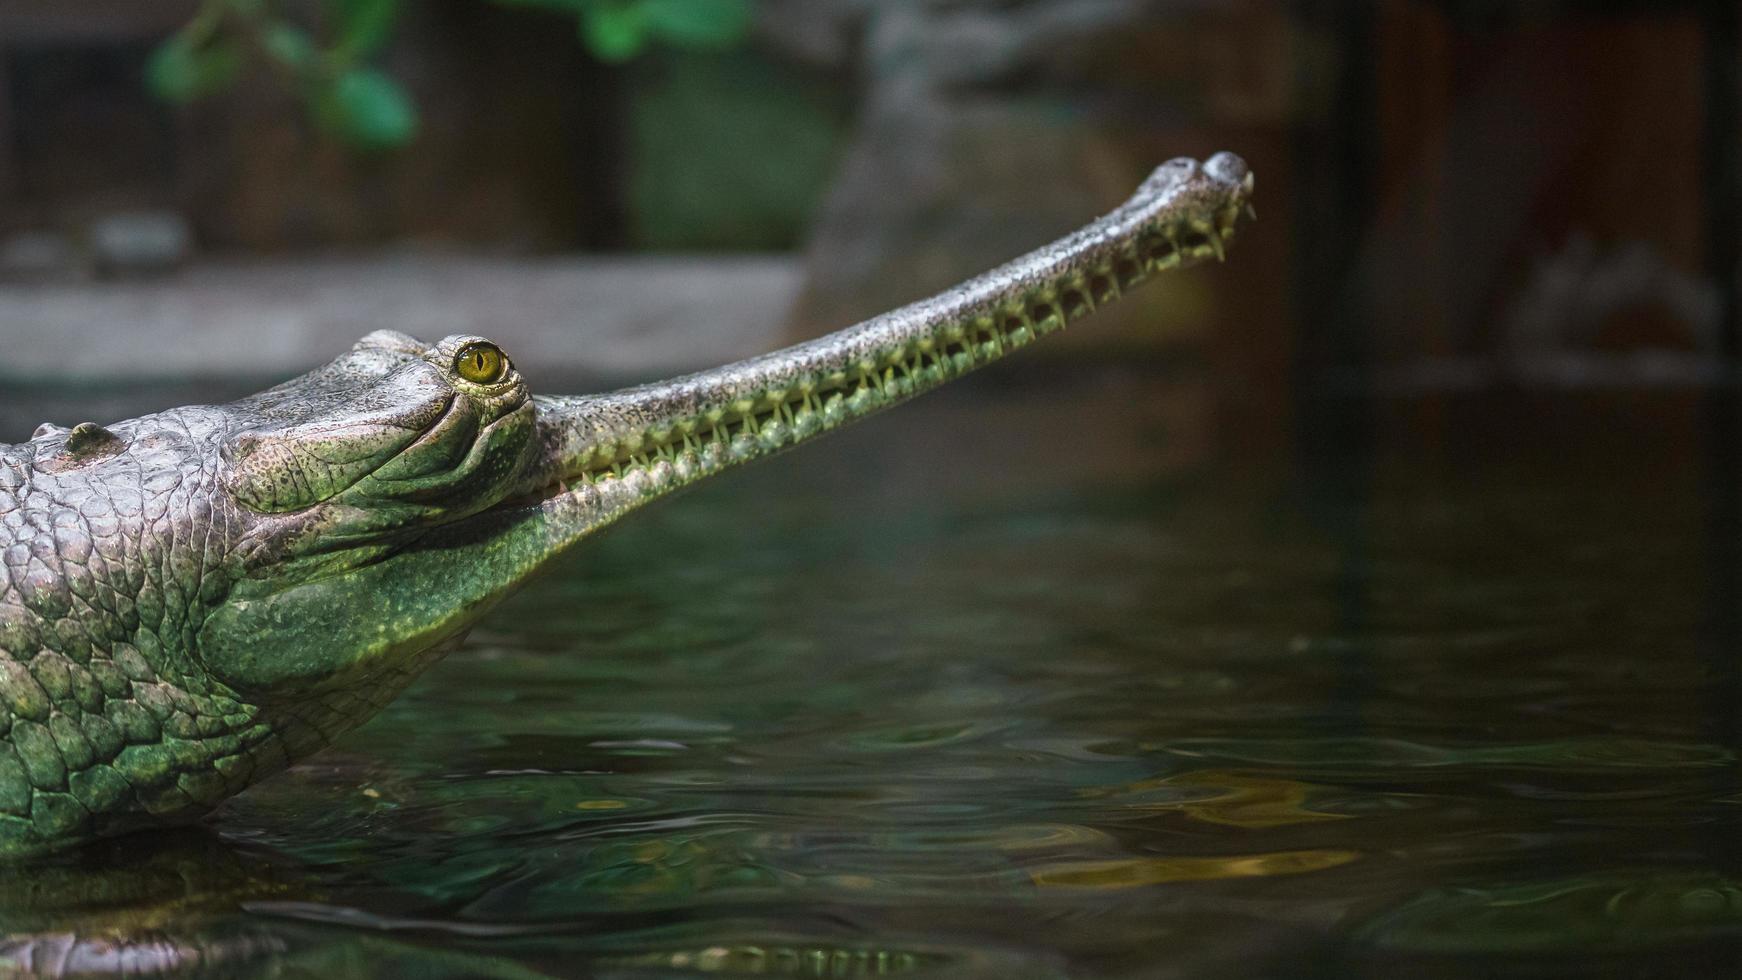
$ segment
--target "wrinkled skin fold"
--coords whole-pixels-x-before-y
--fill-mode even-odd
[[[451,337],[432,345],[395,332],[376,332],[321,369],[230,405],[185,407],[105,426],[42,427],[28,443],[0,447],[0,860],[25,859],[130,830],[185,822],[368,719],[500,600],[583,537],[645,503],[732,466],[784,450],[937,386],[1060,329],[1160,272],[1222,255],[1248,205],[1253,180],[1242,160],[1223,153],[1202,164],[1181,158],[1159,168],[1124,205],[1075,234],[932,298],[783,351],[668,381],[595,396],[532,396],[511,361],[483,337]]]

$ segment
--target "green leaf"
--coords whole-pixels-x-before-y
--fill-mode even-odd
[[[337,28],[334,52],[339,59],[348,61],[367,55],[377,50],[389,37],[398,13],[398,0],[329,0],[329,6],[336,19]]]
[[[313,65],[318,56],[314,41],[308,33],[288,23],[275,22],[265,26],[262,31],[262,42],[268,52],[279,61],[294,68],[303,69]]]
[[[397,82],[381,72],[371,69],[354,69],[343,72],[314,95],[315,119],[327,130],[354,147],[367,150],[391,149],[406,144],[416,135],[419,123],[417,111],[409,96]]]
[[[633,58],[646,44],[647,28],[643,14],[639,6],[625,6],[613,4],[600,4],[585,8],[580,25],[580,34],[588,49],[601,60],[611,63],[621,63]]]
[[[243,59],[239,47],[234,41],[222,38],[197,46],[186,34],[176,34],[160,45],[151,55],[145,69],[147,85],[158,98],[172,103],[183,104],[220,90],[231,82],[240,71]]]
[[[644,18],[650,33],[681,46],[703,48],[725,48],[737,43],[746,35],[752,18],[752,10],[747,0],[638,0],[636,7]]]

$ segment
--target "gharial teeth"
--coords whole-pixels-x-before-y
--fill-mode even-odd
[[[655,479],[662,484],[675,475],[686,482],[693,460],[709,466],[723,454],[745,455],[758,443],[769,448],[841,423],[848,412],[858,412],[885,398],[903,396],[1001,355],[1116,300],[1155,268],[1171,268],[1210,254],[1223,261],[1242,214],[1256,221],[1256,208],[1238,197],[1219,210],[1148,230],[1142,241],[1108,257],[1088,273],[1080,273],[1039,289],[1014,308],[984,312],[950,323],[895,350],[866,356],[826,374],[796,378],[788,385],[767,390],[594,447],[587,454],[576,483],[587,485],[640,470],[661,469]],[[1249,173],[1242,181],[1243,190],[1250,193],[1254,181]]]

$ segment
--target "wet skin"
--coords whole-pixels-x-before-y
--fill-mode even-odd
[[[601,395],[531,396],[508,357],[482,337],[450,337],[434,345],[382,330],[311,374],[228,405],[184,407],[111,425],[43,426],[28,443],[0,447],[0,860],[26,859],[104,836],[186,822],[368,719],[501,600],[581,538],[650,500],[728,468],[793,446],[934,387],[1035,340],[1115,299],[1154,273],[1221,256],[1247,206],[1253,180],[1240,159],[1223,153],[1202,164],[1181,158],[1159,168],[1123,206],[1071,236],[934,297],[808,343],[702,373]]]

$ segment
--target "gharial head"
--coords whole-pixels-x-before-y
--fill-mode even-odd
[[[220,447],[224,488],[237,503],[260,514],[310,513],[319,504],[319,525],[339,540],[464,516],[496,501],[519,473],[533,444],[533,410],[525,383],[501,349],[483,338],[455,336],[429,347],[403,334],[383,331],[369,335],[327,368],[250,400],[251,405],[274,419],[227,434]]]
[[[483,338],[455,336],[432,345],[382,330],[364,337],[352,350],[305,376],[228,405],[176,409],[103,427],[87,423],[70,430],[45,424],[19,451],[0,452],[0,548],[18,561],[0,564],[0,660],[48,641],[56,622],[81,613],[80,631],[98,650],[111,643],[135,644],[182,684],[201,673],[255,701],[298,696],[392,665],[380,655],[444,639],[420,627],[402,594],[419,587],[432,599],[446,590],[380,574],[409,564],[425,535],[497,507],[535,470],[540,448],[536,409],[521,376],[501,349]],[[324,634],[318,626],[324,605],[405,614]],[[448,579],[468,577],[466,568],[454,566]]]
[[[532,398],[508,355],[482,337],[451,337],[430,346],[401,334],[376,332],[327,367],[235,406],[272,419],[228,432],[222,448],[221,485],[250,519],[241,574],[221,604],[208,613],[196,639],[196,657],[223,683],[260,698],[330,688],[382,668],[396,670],[465,629],[567,545],[638,505],[728,466],[783,449],[953,378],[1083,316],[1155,272],[1221,256],[1250,195],[1251,176],[1239,159],[1224,153],[1204,164],[1182,159],[1162,167],[1126,205],[1081,232],[944,294],[810,343],[712,371],[604,395]]]
[[[961,376],[1111,302],[1156,272],[1222,257],[1253,190],[1252,176],[1239,158],[1221,153],[1203,163],[1178,159],[1158,169],[1124,205],[1071,236],[934,297],[808,343],[701,373],[594,396],[532,396],[509,356],[486,338],[456,335],[430,345],[394,331],[371,333],[338,359],[298,379],[228,405],[178,409],[111,426],[43,427],[27,445],[0,450],[0,695],[36,651],[74,650],[71,663],[101,647],[131,683],[162,686],[165,718],[211,739],[177,698],[201,696],[242,748],[215,743],[192,782],[145,755],[134,761],[132,792],[143,800],[142,780],[172,778],[154,817],[213,802],[368,717],[435,655],[448,648],[490,608],[579,539],[643,503],[731,466],[780,451]],[[315,733],[285,746],[274,764],[224,765],[254,745],[243,730],[278,739],[284,717]],[[53,815],[32,839],[63,840],[89,823]],[[0,858],[6,854],[6,774],[0,753]]]
[[[309,375],[227,407],[231,421],[218,440],[217,484],[242,525],[230,592],[202,621],[192,653],[220,682],[250,697],[267,700],[344,687],[381,671],[404,674],[408,660],[468,626],[477,603],[499,597],[513,583],[493,581],[487,556],[471,554],[473,546],[497,551],[508,543],[488,537],[469,545],[455,532],[466,519],[490,511],[518,492],[529,473],[541,471],[536,409],[523,379],[503,350],[480,336],[452,336],[431,345],[397,332],[379,331],[361,339],[353,350]],[[438,541],[428,537],[440,528],[450,532]]]

